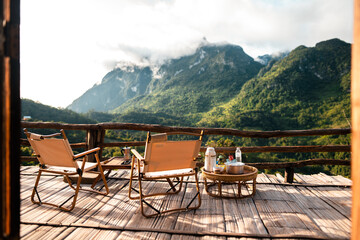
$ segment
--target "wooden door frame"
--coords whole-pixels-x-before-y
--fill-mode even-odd
[[[360,239],[360,0],[354,0],[354,10],[353,43],[352,47],[351,86],[351,100],[352,118],[351,122],[352,126],[351,142],[352,148],[351,167],[352,189],[352,213],[351,211],[352,227],[351,231],[352,233],[351,238],[354,240]]]

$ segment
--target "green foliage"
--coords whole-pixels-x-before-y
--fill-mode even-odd
[[[66,109],[56,108],[52,107],[27,99],[21,99],[21,116],[31,116],[31,121],[57,122],[72,123],[82,123],[84,124],[95,123],[95,121],[89,119],[73,111]]]
[[[142,111],[147,110],[154,113],[165,113],[177,118],[185,116],[192,119],[192,122],[197,119],[199,113],[203,113],[208,111],[213,107],[231,100],[236,93],[240,90],[243,84],[257,74],[261,67],[261,65],[243,52],[242,48],[232,45],[225,45],[221,46],[204,46],[199,48],[195,54],[172,60],[169,63],[162,65],[158,72],[161,78],[154,78],[150,84],[146,94],[128,101],[113,111],[117,113]]]
[[[52,107],[30,100],[26,99],[22,99],[21,102],[22,109],[21,110],[21,116],[32,116],[30,121],[51,122],[74,123],[83,124],[97,123],[95,121],[85,117],[85,116],[79,114],[67,109],[61,109]],[[65,132],[68,138],[70,143],[84,142],[86,134],[85,131],[66,130]],[[47,135],[48,134],[52,134],[60,131],[52,129],[27,129],[31,132]],[[21,146],[20,152],[22,156],[31,156],[32,152],[33,152],[31,147],[27,147]],[[26,138],[25,134],[21,131],[21,138]],[[29,164],[35,164],[30,162]]]
[[[75,111],[83,113],[90,111],[98,111],[105,112],[114,109],[124,103],[128,100],[137,96],[144,94],[149,83],[150,83],[152,76],[152,72],[150,67],[141,67],[133,65],[124,64],[124,65],[109,72],[102,80],[101,84],[96,84],[90,89],[72,103],[68,108]]]

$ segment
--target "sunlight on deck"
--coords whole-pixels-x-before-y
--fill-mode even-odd
[[[171,214],[149,219],[142,216],[139,210],[139,203],[128,199],[127,195],[128,191],[129,174],[128,170],[113,171],[108,181],[110,190],[109,196],[104,196],[80,191],[75,209],[71,212],[64,212],[48,206],[41,206],[31,203],[30,198],[35,179],[37,167],[22,167],[21,174],[21,238],[26,239],[171,239],[226,239],[232,237],[262,237],[267,238],[279,236],[288,237],[302,236],[309,239],[349,239],[351,223],[350,219],[351,203],[351,181],[341,176],[329,176],[322,173],[315,175],[305,175],[295,174],[295,185],[282,184],[282,175],[273,175],[259,174],[257,180],[257,189],[254,197],[242,199],[228,199],[214,198],[206,194],[201,182],[202,204],[199,210]],[[47,200],[51,199],[60,203],[73,194],[60,177],[48,174],[42,178],[39,188],[39,194]],[[182,193],[153,202],[154,205],[166,207],[183,204],[191,200],[191,194],[187,195]],[[150,189],[167,187],[167,182],[144,182]],[[188,179],[185,184],[186,192],[195,191],[195,184],[192,179]],[[224,186],[225,190],[232,194],[236,185],[229,184]]]

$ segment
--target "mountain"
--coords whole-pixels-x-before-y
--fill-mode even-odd
[[[157,112],[165,112],[172,115],[183,114],[194,114],[207,111],[219,104],[230,100],[241,88],[243,84],[258,73],[262,66],[245,53],[241,47],[229,44],[217,45],[206,44],[199,47],[194,54],[177,59],[173,59],[158,67],[141,67],[133,65],[123,65],[108,73],[103,79],[101,83],[95,85],[72,103],[68,108],[74,111],[83,113],[89,111],[121,113],[130,111]]]
[[[132,111],[139,111],[144,110],[156,113],[164,113],[176,116],[195,116],[199,113],[207,112],[215,106],[230,100],[239,92],[244,83],[256,75],[262,67],[262,65],[246,54],[240,46],[226,44],[228,45],[208,45],[198,48],[194,54],[182,57],[178,59],[174,59],[161,66],[154,76],[147,89],[146,94],[133,98],[112,112],[121,113]]]
[[[282,59],[288,55],[290,53],[288,52],[278,52],[280,53],[271,54],[267,54],[260,56],[259,56],[254,60],[264,65],[268,65],[270,61],[272,61],[274,62]]]
[[[338,39],[333,39],[319,43],[314,47],[300,46],[290,52],[273,55],[266,55],[258,57],[256,61],[246,54],[240,46],[226,44],[221,45],[207,44],[200,46],[194,54],[170,60],[157,68],[130,66],[124,65],[120,68],[115,69],[105,76],[101,84],[94,86],[70,106],[80,105],[83,112],[93,108],[97,111],[109,111],[105,118],[98,112],[89,111],[88,115],[96,115],[96,119],[102,119],[114,121],[171,125],[194,126],[227,127],[242,129],[274,130],[279,129],[303,129],[337,127],[348,127],[350,115],[350,63],[351,45]],[[87,95],[96,95],[100,97],[85,98]],[[95,109],[95,103],[103,106]]]
[[[270,66],[264,67],[257,76],[246,82],[240,92],[230,101],[220,106],[215,107],[207,113],[203,117],[197,124],[201,126],[231,127],[241,129],[248,128],[265,130],[288,129],[306,129],[322,127],[348,127],[348,119],[350,115],[350,73],[351,45],[338,39],[332,39],[317,44],[313,47],[300,46],[290,52],[288,56],[274,63],[269,62]]]
[[[96,123],[95,121],[75,112],[68,109],[62,109],[56,108],[46,105],[27,99],[21,99],[21,117],[28,116],[32,117],[27,121],[42,122],[58,122],[78,124],[92,124]],[[76,142],[83,142],[86,136],[86,131],[66,131],[66,135],[71,143]],[[53,129],[34,129],[34,133],[45,134],[52,134],[60,131]],[[21,147],[22,154],[25,155],[30,156],[31,152],[28,147]],[[26,138],[25,134],[22,132],[22,138]],[[29,130],[32,131],[32,129]]]
[[[22,117],[26,116],[30,116],[32,121],[55,122],[75,123],[88,124],[94,123],[96,122],[86,117],[68,109],[62,109],[56,108],[46,105],[27,99],[21,99],[21,115]]]
[[[121,66],[108,73],[102,80],[100,84],[96,84],[77,99],[70,105],[66,108],[81,113],[89,112],[90,110],[104,112],[114,109],[130,99],[137,96],[144,94],[146,89],[152,78],[152,70],[148,67],[140,67],[132,64],[122,63]]]

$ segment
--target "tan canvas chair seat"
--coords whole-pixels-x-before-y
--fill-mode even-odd
[[[53,171],[62,171],[68,173],[77,173],[77,169],[81,168],[82,164],[82,161],[76,161],[76,163],[78,166],[77,168],[73,167],[66,167],[50,166],[46,168],[46,170]],[[84,170],[85,172],[93,169],[97,167],[97,163],[93,163],[87,162],[85,164]]]
[[[194,170],[192,168],[188,168],[186,169],[172,170],[166,171],[152,172],[148,172],[144,174],[144,178],[150,179],[153,178],[163,178],[174,175],[180,175],[189,174],[193,174]]]
[[[129,188],[129,198],[133,200],[138,199],[140,203],[141,212],[145,217],[149,217],[171,212],[191,210],[199,208],[201,204],[201,199],[196,168],[196,159],[199,153],[203,134],[203,131],[199,134],[187,133],[181,133],[179,134],[193,135],[198,136],[199,140],[173,141],[167,141],[167,134],[163,134],[151,135],[149,131],[146,143],[144,157],[139,154],[135,149],[131,150],[134,155],[132,161]],[[183,184],[183,178],[186,176],[194,176],[197,190],[196,194],[186,207],[182,207],[162,210],[154,207],[144,199],[151,198],[155,198],[162,195],[176,194],[180,192]],[[145,194],[142,182],[144,179],[149,180],[166,179],[170,186],[169,190],[165,192],[158,192]],[[156,213],[150,214],[146,213],[144,209],[144,203],[149,206],[148,210],[152,210]],[[134,178],[138,180],[138,189],[136,189],[132,186]],[[194,206],[191,206],[196,198],[198,199],[198,204]],[[134,191],[138,193],[137,197],[132,195]],[[180,187],[176,188],[177,184]]]
[[[50,135],[41,135],[32,133],[24,129],[24,130],[29,142],[35,153],[39,162],[39,171],[31,197],[31,202],[38,204],[44,204],[57,207],[65,211],[71,211],[75,206],[79,190],[84,190],[101,194],[106,195],[110,192],[109,191],[107,184],[100,162],[98,154],[100,148],[96,148],[74,155],[64,131],[62,130],[58,133]],[[67,199],[66,201],[59,205],[53,203],[41,201],[38,189],[37,190],[42,172],[46,172],[64,175],[70,187],[76,191],[72,197],[73,200],[70,207],[63,207],[71,198]],[[105,188],[105,193],[94,189],[95,181],[91,189],[80,188],[82,177],[85,172],[96,173],[103,180]],[[75,187],[68,176],[79,175],[76,187]],[[94,163],[87,162],[87,157],[91,154],[95,155],[96,162]],[[35,194],[37,195],[38,201],[35,200]],[[94,170],[98,167],[98,171]]]

